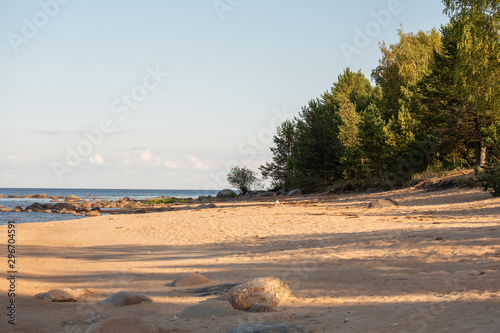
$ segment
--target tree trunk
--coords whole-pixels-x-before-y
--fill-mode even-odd
[[[486,148],[483,144],[482,141],[476,141],[475,145],[476,165],[477,166],[484,166],[486,162]]]

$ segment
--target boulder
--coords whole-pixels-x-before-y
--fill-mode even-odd
[[[110,303],[116,306],[124,306],[142,303],[143,302],[153,302],[151,298],[143,294],[136,292],[121,291],[110,296],[101,303],[105,304]]]
[[[233,191],[229,189],[225,189],[221,191],[216,195],[216,198],[220,198],[224,199],[229,198],[236,198],[237,196],[237,194]]]
[[[368,208],[383,208],[390,207],[399,206],[399,203],[395,200],[391,198],[388,198],[384,199],[378,199],[369,203]]]
[[[10,209],[6,207],[2,208],[0,210],[2,212],[10,212]]]
[[[71,195],[65,198],[66,201],[70,201],[74,202],[75,201],[79,201],[80,199],[75,195]]]
[[[76,210],[72,210],[64,208],[62,209],[58,211],[56,211],[60,214],[75,214],[76,212]]]
[[[26,211],[30,210],[32,211],[36,211],[45,210],[45,207],[41,204],[36,202],[30,205],[31,206],[26,207]]]
[[[34,296],[38,299],[54,302],[74,302],[78,301],[76,299],[71,293],[64,289],[54,289],[44,293],[40,293]]]
[[[134,333],[138,332],[145,333],[158,333],[160,332],[156,327],[140,318],[135,316],[129,316],[125,317],[115,317],[107,319],[91,326],[84,333],[108,333],[112,332],[127,333]]]
[[[77,209],[75,206],[69,203],[63,203],[59,202],[61,203],[54,204],[53,209],[57,211],[59,211],[63,209],[66,209],[67,211],[71,211],[75,212]]]
[[[273,312],[277,311],[271,306],[267,304],[258,303],[254,303],[250,309],[249,308],[249,312],[254,313]]]
[[[177,316],[179,318],[202,318],[225,317],[235,315],[239,313],[239,311],[234,309],[226,300],[220,301],[215,299],[211,299],[200,303],[196,305],[188,307],[182,310]]]
[[[222,284],[210,286],[194,289],[189,289],[188,291],[192,293],[199,294],[201,294],[197,296],[201,297],[212,296],[216,295],[219,296],[225,295],[227,297],[229,290],[236,286],[242,284],[240,283],[225,283],[227,284]]]
[[[54,205],[55,204],[49,203],[47,203],[43,205],[44,209],[49,209],[49,210],[53,209]]]
[[[19,206],[17,206],[11,210],[13,211],[11,212],[21,212],[23,211],[23,207]]]
[[[81,208],[92,208],[92,203],[90,202],[85,202],[81,204]]]
[[[37,294],[35,296],[37,299],[54,302],[76,302],[78,297],[82,297],[80,296],[95,294],[97,291],[93,289],[75,289],[63,288],[61,289],[53,289],[47,292]]]
[[[195,207],[193,208],[198,209],[214,208],[216,208],[216,205],[212,203],[208,204],[202,204]]]
[[[256,195],[256,197],[270,197],[277,196],[277,193],[268,191],[266,192],[261,192]]]
[[[5,198],[7,197],[3,194],[0,194],[0,198]]]
[[[368,187],[370,188],[366,189],[366,193],[369,194],[377,193],[381,192],[380,188],[376,187]]]
[[[252,323],[242,324],[238,326],[228,329],[223,333],[303,333],[304,331],[299,328],[289,324],[278,323],[274,322],[266,322],[262,323]]]
[[[206,277],[198,273],[191,273],[189,274],[185,274],[180,277],[169,284],[167,284],[167,286],[174,287],[183,287],[192,286],[210,283],[211,281]]]
[[[249,282],[232,288],[229,292],[229,301],[234,308],[240,310],[250,310],[255,303],[260,303],[275,307],[285,302],[292,294],[291,290],[285,282],[278,278],[269,277],[255,279]]]
[[[44,199],[49,199],[49,196],[46,194],[42,194],[38,193],[40,194],[35,194],[30,196],[31,198]]]
[[[51,202],[59,202],[59,200],[57,196],[52,196],[51,198],[50,196]]]
[[[99,210],[92,210],[87,212],[86,211],[85,216],[90,217],[92,217],[101,216],[101,212],[100,214]]]
[[[302,193],[300,189],[294,189],[296,190],[292,190],[287,193],[287,196],[293,196],[302,195]]]

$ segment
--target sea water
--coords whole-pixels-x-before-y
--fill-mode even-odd
[[[183,198],[189,197],[194,198],[201,196],[215,195],[220,191],[208,190],[160,190],[156,189],[152,190],[142,189],[66,189],[44,188],[0,188],[0,194],[7,196],[22,196],[38,194],[46,194],[50,197],[55,196],[62,196],[67,197],[71,195],[75,195],[81,199],[90,200],[117,200],[124,197],[136,200],[155,198],[162,196],[169,196]],[[16,223],[23,223],[44,222],[66,220],[76,220],[82,217],[65,214],[38,213],[18,212],[0,212],[0,225],[4,225],[11,221],[16,221]],[[15,207],[20,206],[24,208],[36,202],[43,204],[50,202],[50,199],[26,198],[0,198],[0,205],[12,209]]]

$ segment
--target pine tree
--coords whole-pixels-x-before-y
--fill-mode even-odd
[[[277,129],[277,135],[274,136],[273,141],[276,146],[271,148],[273,155],[273,161],[267,163],[259,168],[264,178],[271,178],[271,184],[275,190],[283,189],[287,190],[291,189],[291,183],[293,175],[293,170],[292,155],[293,149],[296,139],[296,126],[294,121],[286,120]]]
[[[486,157],[485,144],[485,132],[488,127],[500,118],[500,13],[500,0],[443,0],[446,7],[444,11],[449,15],[456,35],[458,54],[458,61],[455,71],[455,82],[460,87],[461,94],[468,103],[468,116],[474,119],[474,132],[476,165],[482,165]]]
[[[385,144],[386,139],[384,129],[386,125],[385,121],[383,120],[377,107],[373,102],[367,108],[362,114],[359,127],[360,131],[360,136],[361,152],[365,175],[368,177],[376,176],[382,180],[384,172],[385,171],[383,151],[386,151]]]

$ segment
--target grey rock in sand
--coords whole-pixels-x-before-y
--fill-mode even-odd
[[[180,277],[167,285],[167,286],[174,287],[183,287],[199,285],[209,283],[211,282],[208,278],[198,273],[192,273],[188,274],[185,274]]]
[[[380,199],[373,201],[369,203],[368,208],[385,208],[390,207],[399,206],[399,203],[395,200],[391,198],[387,198],[385,199]]]
[[[237,196],[237,194],[233,191],[229,189],[225,189],[221,191],[216,195],[216,198],[236,198]]]
[[[44,293],[40,293],[34,296],[38,299],[54,302],[77,302],[76,297],[75,297],[70,289],[54,289]]]
[[[305,332],[301,329],[292,325],[272,322],[267,322],[263,323],[252,323],[244,324],[228,329],[223,333],[301,333]]]
[[[194,289],[189,289],[186,291],[193,293],[200,294],[199,297],[213,296],[226,295],[229,293],[229,290],[236,286],[242,284],[240,283],[225,283],[227,284],[222,284]]]
[[[254,303],[250,309],[248,311],[252,313],[275,312],[276,311],[273,307],[267,304],[258,303]]]
[[[288,285],[279,278],[269,277],[255,279],[247,283],[232,288],[229,292],[229,301],[234,308],[240,310],[249,310],[256,303],[260,303],[275,307],[285,302],[292,294],[292,293]]]
[[[196,305],[188,307],[184,309],[178,314],[178,318],[202,318],[221,317],[225,317],[235,315],[239,313],[239,311],[234,309],[226,300],[222,301],[212,299],[200,303]]]
[[[205,204],[199,205],[193,208],[198,209],[214,208],[216,208],[216,205],[212,203],[208,204]]]
[[[300,189],[294,189],[296,190],[292,190],[287,193],[287,196],[292,196],[301,195],[302,193]]]
[[[47,292],[37,294],[35,296],[37,299],[54,302],[76,302],[78,298],[82,296],[95,294],[97,291],[93,289],[78,289],[63,288],[59,289],[53,289]]]
[[[110,296],[105,300],[101,303],[110,303],[116,306],[124,306],[142,303],[143,302],[153,302],[151,298],[143,294],[137,292],[121,291]]]
[[[135,333],[139,332],[144,333],[158,333],[160,332],[156,327],[149,323],[138,317],[116,317],[107,319],[89,327],[84,333],[108,333],[112,332],[127,333]]]

